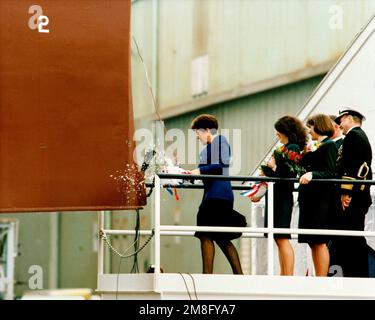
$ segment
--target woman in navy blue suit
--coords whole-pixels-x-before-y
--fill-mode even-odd
[[[230,147],[226,138],[221,135],[217,135],[218,123],[217,119],[213,115],[204,114],[195,118],[192,122],[191,128],[196,131],[196,136],[205,147],[200,154],[200,162],[198,168],[189,172],[196,175],[202,174],[207,175],[229,175],[230,151]],[[233,205],[234,197],[230,181],[218,180],[203,180],[204,188],[204,192],[197,216],[197,226],[228,226],[232,225],[233,215]],[[203,264],[203,273],[212,275],[215,250],[214,240],[216,242],[227,258],[234,274],[243,274],[238,254],[236,249],[231,240],[239,237],[242,233],[202,232],[196,232],[194,235],[200,239]]]

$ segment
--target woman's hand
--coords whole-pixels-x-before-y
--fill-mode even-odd
[[[308,172],[306,173],[300,177],[299,183],[302,184],[309,184],[307,183],[311,182],[312,178],[312,172]]]
[[[262,198],[251,197],[250,200],[255,203],[259,202],[261,199]]]
[[[276,166],[276,162],[274,156],[272,155],[270,159],[268,161],[266,165],[273,170],[275,170]]]
[[[194,175],[200,175],[200,171],[197,167],[197,169],[194,169],[188,172],[191,174]]]

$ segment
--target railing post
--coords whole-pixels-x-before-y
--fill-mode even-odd
[[[104,222],[105,216],[104,211],[100,211],[98,214],[98,275],[102,275],[104,272],[104,241],[103,241],[101,233],[104,228]]]
[[[5,299],[8,300],[13,300],[14,298],[14,274],[15,258],[14,254],[15,226],[15,222],[10,222],[8,226],[7,252],[7,272],[6,279],[7,277],[6,290],[6,294]]]
[[[161,185],[159,175],[155,174],[155,197],[154,220],[154,292],[160,292],[159,284],[160,268],[160,197],[161,191],[160,189]]]
[[[268,234],[267,243],[267,254],[268,258],[267,271],[268,275],[274,275],[274,256],[273,252],[274,232],[274,221],[273,217],[274,213],[274,200],[273,202],[274,194],[274,182],[270,182],[268,183],[267,202],[267,225],[269,230]]]

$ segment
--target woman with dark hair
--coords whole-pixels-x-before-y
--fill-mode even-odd
[[[301,151],[304,150],[307,140],[307,135],[306,128],[301,120],[293,116],[286,115],[277,120],[274,126],[276,130],[276,135],[283,146],[280,151],[290,155],[294,154],[294,162],[299,160]],[[294,203],[293,196],[294,182],[276,182],[274,186],[274,227],[279,228],[290,228],[291,218]],[[294,269],[294,250],[289,240],[291,234],[275,234],[274,237],[278,248],[280,269],[280,275],[293,275]],[[268,162],[266,167],[263,167],[263,173],[267,176],[271,177],[290,178],[295,178],[297,174],[290,164],[284,157],[278,157],[272,156]],[[267,227],[267,213],[264,220]]]
[[[332,136],[334,132],[334,128],[331,120],[328,115],[321,114],[317,114],[307,119],[307,125],[312,140],[315,141],[315,147],[307,151],[302,160],[302,164],[307,172],[300,178],[299,197],[299,229],[330,229],[332,221],[330,216],[334,211],[334,185],[326,183],[322,184],[317,183],[313,183],[313,179],[333,179],[335,176],[335,169],[338,150],[336,144],[328,138]],[[330,237],[318,235],[307,235],[301,234],[298,238],[298,243],[308,243],[312,251],[312,257],[316,276],[327,276],[328,274],[330,256],[327,246]]]
[[[229,175],[230,151],[230,147],[228,142],[225,137],[221,135],[217,135],[218,122],[215,116],[204,114],[195,118],[192,122],[191,127],[196,133],[198,139],[205,147],[200,154],[200,162],[198,168],[189,172],[196,175],[202,174],[209,175]],[[203,180],[204,188],[203,198],[197,216],[197,226],[246,226],[245,218],[242,225],[233,225],[234,217],[240,216],[233,208],[234,197],[230,181],[218,180],[211,179],[209,180]],[[242,233],[202,232],[196,232],[195,236],[200,239],[203,264],[203,273],[212,275],[215,250],[214,240],[216,242],[227,258],[234,274],[243,274],[238,254],[236,249],[230,240],[240,237]]]

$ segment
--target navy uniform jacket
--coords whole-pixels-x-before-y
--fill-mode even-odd
[[[368,264],[368,246],[364,237],[346,237],[344,236],[333,239],[333,243],[330,249],[331,260],[336,265],[341,266],[345,277],[368,277],[369,273]],[[370,144],[366,134],[360,127],[355,127],[347,134],[339,151],[339,155],[336,169],[337,177],[348,176],[358,179],[358,170],[365,161],[370,169],[366,179],[372,179],[371,165],[372,159],[372,152]],[[351,230],[364,230],[365,216],[371,203],[370,186],[366,186],[362,192],[359,185],[355,185],[349,193],[352,197],[349,207],[342,211],[340,198],[338,198],[337,223],[338,229]],[[339,193],[342,194],[343,190],[339,188]]]
[[[337,170],[337,177],[347,176],[359,179],[357,176],[359,168],[365,161],[370,169],[370,170],[366,178],[368,180],[372,180],[372,173],[371,169],[372,157],[372,150],[366,133],[359,127],[355,127],[348,133],[343,141],[341,149],[339,152],[339,157],[336,172]],[[368,206],[371,204],[370,187],[367,185],[364,191],[358,191],[353,193],[353,197],[355,195],[360,198],[363,205]],[[356,189],[359,189],[357,185]]]

